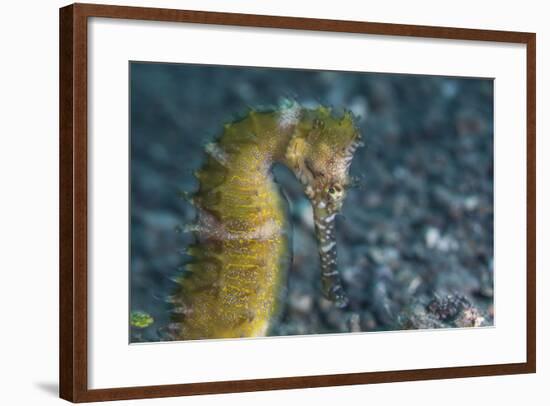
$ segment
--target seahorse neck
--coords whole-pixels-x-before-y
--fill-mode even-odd
[[[241,122],[231,124],[226,126],[224,136],[221,140],[221,149],[229,152],[230,164],[231,168],[240,172],[248,171],[255,168],[267,175],[273,164],[280,163],[292,169],[287,157],[288,148],[294,135],[295,126],[280,122],[276,113],[265,113],[251,112],[247,118]]]
[[[287,151],[294,134],[294,126],[285,126],[275,125],[260,129],[257,134],[261,152],[265,152],[265,156],[266,160],[269,164],[280,163],[289,167],[289,163],[286,157]]]

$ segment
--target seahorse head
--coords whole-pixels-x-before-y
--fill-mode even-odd
[[[347,302],[339,277],[336,260],[336,242],[334,228],[334,218],[341,209],[348,189],[351,183],[349,168],[356,149],[361,145],[359,132],[354,122],[352,113],[346,112],[340,116],[332,114],[330,108],[320,107],[314,110],[305,110],[301,112],[301,119],[296,125],[293,136],[286,150],[286,158],[288,165],[293,171],[304,187],[305,193],[311,202],[313,209],[316,234],[319,246],[321,265],[323,291],[326,297],[334,301],[340,306],[345,306]]]

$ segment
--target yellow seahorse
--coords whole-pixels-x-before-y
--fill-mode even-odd
[[[322,288],[325,296],[341,308],[348,303],[337,270],[334,218],[339,211],[350,183],[349,167],[356,148],[360,145],[360,136],[351,112],[335,115],[326,106],[308,110],[293,102],[272,111],[251,111],[242,119],[224,126],[223,134],[216,142],[206,145],[207,157],[201,169],[195,173],[200,186],[191,199],[198,212],[196,223],[191,228],[197,240],[186,251],[192,259],[186,264],[184,273],[177,279],[179,290],[171,299],[173,305],[172,320],[167,333],[175,340],[264,336],[278,308],[283,285],[291,257],[285,199],[279,191],[271,172],[273,164],[281,163],[290,168],[301,183],[313,207],[314,220],[320,255]]]

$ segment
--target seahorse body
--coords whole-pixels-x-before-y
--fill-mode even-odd
[[[305,109],[292,102],[283,108],[264,112],[250,111],[244,119],[226,125],[220,138],[206,147],[207,157],[203,166],[196,174],[200,186],[191,199],[198,212],[196,224],[191,227],[197,241],[186,250],[192,260],[187,263],[185,273],[178,279],[179,291],[172,297],[173,309],[170,333],[176,339],[194,339],[262,336],[266,334],[270,322],[276,313],[290,260],[289,233],[285,201],[271,175],[272,164],[279,162],[289,167],[304,186],[306,194],[313,205],[322,271],[323,290],[326,296],[344,306],[346,301],[337,270],[334,231],[334,217],[340,209],[349,180],[348,171],[350,162],[360,138],[350,112],[336,118],[328,108]]]

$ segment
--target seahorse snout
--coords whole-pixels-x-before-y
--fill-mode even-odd
[[[315,229],[320,259],[321,275],[321,284],[323,293],[326,298],[332,301],[339,307],[345,307],[348,303],[348,299],[343,288],[337,264],[337,252],[335,232],[335,220],[336,212],[330,212],[324,209],[316,207],[314,210],[314,217]]]

